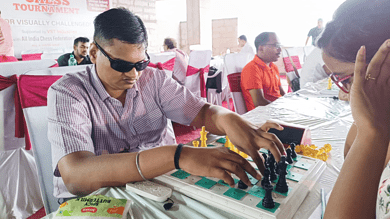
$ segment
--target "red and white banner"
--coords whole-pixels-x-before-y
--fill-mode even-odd
[[[45,51],[43,50],[63,49],[68,52],[73,51],[73,40],[78,37],[88,37],[92,42],[93,30],[93,20],[98,14],[110,8],[111,0],[0,0],[1,17],[10,24],[14,41],[15,56],[20,58],[22,51],[30,50]]]

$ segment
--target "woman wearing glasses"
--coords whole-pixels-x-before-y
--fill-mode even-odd
[[[331,195],[325,214],[325,218],[390,218],[390,197],[388,182],[390,178],[389,157],[388,151],[390,135],[390,42],[390,22],[388,21],[390,8],[390,0],[347,0],[336,10],[332,21],[328,23],[317,44],[323,51],[323,59],[328,68],[332,71],[332,79],[340,88],[345,93],[349,94],[353,118],[355,120],[348,134],[345,147],[345,161]]]

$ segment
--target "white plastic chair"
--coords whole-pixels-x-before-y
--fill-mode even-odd
[[[150,58],[150,62],[149,66],[152,64],[156,65],[159,63],[164,64],[165,63],[169,65],[169,68],[163,68],[164,72],[169,76],[167,77],[172,77],[173,69],[176,56],[175,52],[166,52],[164,53],[155,53],[149,54]],[[171,64],[172,61],[172,66]],[[173,62],[172,60],[173,58]],[[167,63],[168,62],[170,63]]]
[[[225,67],[230,88],[232,94],[234,107],[236,112],[241,115],[247,112],[245,101],[242,94],[241,87],[241,72],[243,68],[249,62],[254,58],[251,55],[247,54],[237,53],[239,54],[227,54],[224,59]]]
[[[24,114],[35,159],[38,172],[40,190],[46,213],[48,214],[58,209],[59,206],[58,201],[53,195],[54,188],[53,179],[52,157],[51,152],[51,145],[48,139],[47,132],[48,134],[48,110],[46,105],[44,106],[35,106],[22,109]],[[53,76],[64,75],[67,73],[85,69],[85,66],[67,66],[69,67],[58,68],[54,68],[31,71],[24,74],[20,77],[19,86],[29,86],[29,81],[22,78],[26,75],[41,75],[49,77]],[[21,99],[26,98],[22,88],[20,94]]]
[[[200,97],[206,98],[206,95],[200,95],[202,94],[200,85],[201,81],[201,77],[199,72],[196,73],[191,75],[191,71],[194,71],[191,69],[203,69],[204,85],[206,84],[206,81],[209,67],[211,58],[211,51],[209,50],[195,50],[197,51],[192,51],[189,56],[189,62],[187,72],[187,76],[184,85],[186,87],[193,93],[197,96]]]
[[[26,50],[21,52],[22,60],[25,61],[37,60],[41,60],[41,55],[43,54],[43,50],[37,49],[33,49],[31,50]]]
[[[300,58],[300,52],[303,52],[302,48],[284,48],[282,51],[283,62],[285,66],[286,73],[288,80],[289,83],[296,78],[298,78],[302,68],[301,63],[302,58]],[[298,74],[295,72],[293,66],[295,66],[297,70]],[[293,62],[294,64],[294,65],[292,64]]]
[[[0,151],[17,149],[25,146],[25,138],[15,138],[15,114],[14,97],[16,86],[17,85],[13,85],[1,91],[0,92]],[[53,58],[52,60],[38,60],[30,61],[16,62],[0,63],[0,75],[4,77],[9,77],[13,75],[17,75],[18,76],[27,71],[48,68],[56,64],[56,62]]]
[[[50,59],[57,60],[60,56],[64,54],[65,53],[43,53],[41,56],[42,61],[43,60],[46,59]]]

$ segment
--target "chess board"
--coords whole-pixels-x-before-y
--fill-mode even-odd
[[[239,180],[237,176],[233,175],[236,183],[234,188],[232,188],[222,181],[216,178],[197,176],[192,175],[182,170],[174,170],[154,179],[155,182],[160,183],[201,202],[229,212],[243,218],[272,219],[281,219],[292,218],[295,213],[317,181],[327,166],[323,161],[299,155],[292,164],[288,165],[287,183],[289,187],[289,191],[285,193],[279,193],[274,190],[272,192],[272,196],[275,202],[275,207],[271,209],[264,208],[261,203],[266,191],[261,187],[261,182],[247,174],[253,185],[245,189],[239,189],[237,185]],[[216,147],[223,146],[223,143],[214,142],[207,147]],[[255,167],[254,163],[249,157],[248,161]],[[262,149],[260,153],[267,153],[267,151]],[[277,180],[271,184],[275,187]]]

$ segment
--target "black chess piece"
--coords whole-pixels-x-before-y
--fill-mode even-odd
[[[248,184],[247,186],[241,179],[238,183],[238,188],[240,189],[244,189],[248,188]]]
[[[287,157],[286,156],[286,161],[290,164],[294,163],[293,162],[292,157],[292,152],[291,148],[287,148],[289,149],[286,149]]]
[[[261,181],[261,186],[263,186],[267,184],[271,185],[269,184],[271,184],[270,179],[270,171],[267,167],[264,171],[264,173],[263,177]]]
[[[272,193],[273,187],[272,185],[266,185],[262,186],[262,187],[266,192],[265,196],[262,201],[262,205],[266,208],[271,209],[275,207],[275,203],[272,197]]]
[[[290,143],[290,145],[292,152],[291,156],[294,160],[297,156],[295,149],[296,145],[295,143]]]
[[[277,178],[277,176],[275,172],[275,159],[271,152],[269,150],[268,153],[268,157],[267,161],[270,172],[270,179],[271,181],[275,181]]]
[[[267,162],[268,159],[266,154],[264,153],[262,153],[262,155],[264,159],[264,164],[265,168],[269,168],[268,165],[268,160]]]
[[[279,179],[276,185],[276,186],[275,190],[280,193],[284,193],[288,192],[288,186],[286,181],[287,169],[286,171],[288,163],[286,161],[286,157],[282,155],[281,160],[278,164],[279,172]]]

